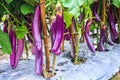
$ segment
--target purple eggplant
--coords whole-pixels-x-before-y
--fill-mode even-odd
[[[90,39],[89,32],[90,26],[92,22],[92,19],[89,20],[91,21],[87,21],[85,28],[85,32],[84,33],[85,39],[87,43],[88,48],[93,52],[95,52],[95,49],[93,44],[91,40]]]
[[[53,46],[51,50],[53,53],[57,51],[60,46],[62,42],[62,40],[64,33],[63,35],[64,31],[64,24],[62,16],[57,14],[56,17],[56,32],[57,30],[55,40]]]
[[[51,28],[50,29],[52,36],[51,35],[52,44],[52,48],[53,46],[56,38],[57,30],[57,24],[56,19],[54,19],[51,24]],[[59,55],[61,52],[60,47],[56,50],[58,51],[52,52],[56,55]]]
[[[106,40],[106,27],[105,26],[101,28],[100,40],[98,46],[98,50],[101,51],[105,51],[104,44]]]
[[[24,41],[25,40],[21,39],[17,41],[17,45],[16,54],[15,66],[12,68],[16,68],[19,62],[21,56],[23,52],[24,45]]]
[[[116,45],[109,37],[108,40],[108,44],[112,46]]]
[[[68,28],[69,29],[64,28],[64,33],[66,33],[68,34],[65,34],[64,39],[66,40],[70,40],[71,36],[70,33],[70,29]]]
[[[34,17],[32,25],[32,32],[34,40],[33,45],[34,43],[33,47],[34,46],[36,50],[35,57],[35,71],[37,75],[40,75],[42,72],[43,61],[42,58],[43,60],[42,51],[42,41],[41,30],[42,28],[40,24],[40,14],[41,16],[40,11],[40,7],[41,6],[37,5],[35,10]]]
[[[42,50],[37,50],[35,54],[35,71],[37,75],[40,75],[42,72],[42,66],[43,68],[42,64],[43,66],[43,61]]]
[[[81,13],[78,18],[79,18],[79,22],[81,23],[82,22],[84,18],[84,14],[82,13]]]
[[[59,2],[56,6],[57,13],[56,14],[56,35],[54,43],[52,47],[51,51],[54,53],[58,51],[61,45],[64,33],[64,22],[63,18],[62,7],[60,3]]]
[[[26,18],[25,16],[26,23],[25,24],[28,30],[29,34],[27,34],[28,39],[32,44],[33,42],[33,41],[30,37],[31,34],[31,37],[33,37],[32,32],[32,26],[29,24],[32,23],[32,19],[31,16],[33,15],[29,14],[28,14]]]
[[[108,12],[108,18],[110,29],[111,35],[112,33],[111,37],[115,39],[114,40],[118,38],[118,33],[115,27],[114,19],[112,15],[112,9],[110,5]]]
[[[40,30],[41,25],[40,24],[40,9],[39,5],[37,5],[34,15],[34,19],[32,25],[32,32],[34,40],[34,44],[35,44],[38,50],[42,50],[42,44],[41,46],[42,42]]]
[[[97,22],[100,22],[101,20],[97,12],[98,10],[98,4],[99,2],[97,0],[95,3],[94,1],[93,10],[93,15],[95,18],[93,19]]]
[[[33,43],[32,50],[31,51],[34,56],[37,52],[37,49]]]
[[[10,28],[9,35],[9,36],[12,48],[12,53],[10,55],[10,64],[12,68],[14,68],[16,61],[15,63],[16,59],[16,37],[15,32],[11,29]]]

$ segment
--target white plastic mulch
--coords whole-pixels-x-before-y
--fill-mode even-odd
[[[91,52],[87,47],[85,43],[81,43],[80,45],[79,54],[80,57],[84,57],[88,59],[87,60],[86,62],[79,65],[73,65],[69,56],[70,56],[70,52],[71,48],[69,42],[65,42],[65,50],[61,55],[57,57],[55,69],[56,69],[56,75],[50,79],[47,80],[108,80],[115,74],[115,73],[119,71],[120,63],[120,45],[117,45],[113,47],[108,45],[107,44],[107,48],[111,51],[103,52],[99,52],[91,53]],[[30,60],[26,61],[27,60],[21,60],[17,68],[15,69],[11,69],[10,64],[9,66],[9,61],[7,60],[3,62],[0,62],[0,80],[46,80],[41,76],[36,75],[34,71],[34,56],[32,56],[31,55]],[[51,55],[51,65],[52,63],[52,53]]]

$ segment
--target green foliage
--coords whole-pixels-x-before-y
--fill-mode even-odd
[[[87,6],[93,3],[93,0],[71,0],[73,1],[69,0],[61,0],[62,5],[67,8],[69,9],[70,13],[74,15],[76,19],[78,16],[79,16],[81,11],[83,11],[82,5],[83,7],[83,5],[87,5]]]
[[[120,8],[120,0],[113,0],[113,5],[114,5],[118,8]]]
[[[3,17],[5,9],[0,5],[0,22],[2,17]]]
[[[14,0],[5,0],[7,4],[9,4]]]
[[[64,11],[64,19],[66,24],[66,28],[68,28],[71,24],[71,22],[73,15],[68,12],[69,11]]]
[[[25,15],[27,15],[29,13],[33,13],[34,11],[34,7],[29,4],[25,3],[20,7],[20,11]]]
[[[96,28],[95,24],[91,24],[90,29],[90,31],[92,31],[96,29],[97,27]]]
[[[7,33],[2,32],[2,30],[0,30],[0,46],[2,46],[2,52],[5,53],[10,54],[12,51],[11,44]]]
[[[26,27],[27,26],[20,26],[22,27],[17,27],[16,29],[16,33],[17,39],[21,39],[24,38],[25,34],[29,32],[28,31]]]
[[[34,6],[35,2],[36,1],[40,2],[37,0],[24,0],[25,2],[33,6]]]

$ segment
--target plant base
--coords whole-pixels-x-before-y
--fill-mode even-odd
[[[87,59],[85,58],[78,58],[76,63],[75,61],[75,58],[74,57],[71,61],[74,65],[78,65],[82,63],[86,62]]]
[[[46,78],[47,79],[52,77],[56,75],[56,73],[52,74],[54,73],[51,71],[44,71],[46,72],[42,72],[44,73],[42,74],[44,78]]]

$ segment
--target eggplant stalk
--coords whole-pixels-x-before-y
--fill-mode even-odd
[[[43,35],[47,38],[44,38],[44,43],[45,45],[44,44],[45,49],[46,59],[46,69],[49,70],[50,68],[50,55],[48,43],[47,31],[46,22],[46,14],[45,10],[46,12],[45,7],[45,0],[40,0],[40,6],[41,10],[40,8],[41,12],[41,15],[42,13],[41,18],[42,23]]]

